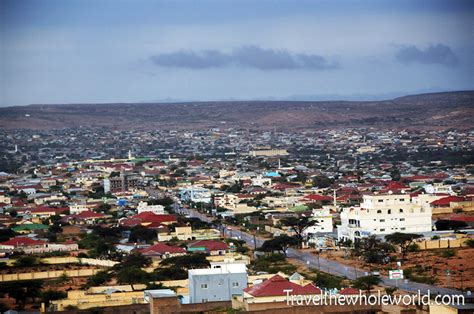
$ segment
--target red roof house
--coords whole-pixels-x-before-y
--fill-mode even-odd
[[[434,201],[429,204],[433,207],[449,207],[451,202],[460,202],[466,200],[462,197],[454,196],[448,196]]]
[[[158,243],[143,249],[138,250],[140,253],[146,256],[157,256],[163,258],[165,258],[177,255],[182,255],[186,254],[186,250],[185,249],[180,247],[172,246],[162,243]]]
[[[319,202],[317,203],[325,202],[329,202],[333,201],[333,197],[324,195],[314,194],[310,194],[303,197],[303,200],[307,202]]]
[[[251,297],[255,298],[262,297],[286,297],[287,295],[286,290],[292,290],[291,295],[317,295],[321,294],[321,290],[312,284],[311,283],[303,286],[290,281],[284,278],[279,275],[276,275],[261,283],[244,289],[244,298],[248,298]]]
[[[355,288],[349,287],[347,288],[345,288],[339,291],[339,294],[344,295],[358,295],[360,294],[360,290]]]
[[[225,254],[228,249],[229,251],[229,248],[227,244],[221,241],[209,240],[202,240],[192,243],[187,246],[188,251],[193,252],[201,252],[206,253],[212,255],[221,255]]]

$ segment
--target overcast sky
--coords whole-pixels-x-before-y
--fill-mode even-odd
[[[260,99],[372,99],[424,92],[473,89],[474,49],[474,1],[439,0],[375,1],[231,1],[71,0],[33,0],[0,0],[0,71],[0,106],[23,105],[34,103],[137,102],[197,100]]]

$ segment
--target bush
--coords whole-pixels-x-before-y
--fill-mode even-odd
[[[47,290],[41,293],[41,301],[48,307],[51,301],[56,300],[63,299],[67,297],[67,293],[66,293],[62,291],[53,290],[49,289],[51,290]]]
[[[271,254],[267,256],[259,256],[256,260],[251,263],[251,267],[253,271],[257,272],[262,271],[270,273],[276,273],[280,271],[287,274],[290,274],[296,271],[297,267],[287,262],[285,256],[282,254]]]
[[[444,258],[450,258],[456,256],[456,251],[455,251],[451,249],[446,249],[441,252],[441,256]]]
[[[410,252],[414,252],[418,251],[420,247],[419,246],[418,244],[414,243],[412,244],[407,247],[407,251]]]
[[[316,276],[310,279],[318,286],[330,289],[334,288],[341,289],[342,285],[343,278],[326,273],[325,273],[318,271]]]
[[[469,239],[465,241],[465,244],[471,248],[474,248],[474,239]]]
[[[14,265],[17,267],[24,267],[35,266],[40,264],[40,262],[38,258],[34,256],[21,256],[15,261]]]

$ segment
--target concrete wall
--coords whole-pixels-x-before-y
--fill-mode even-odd
[[[88,258],[66,257],[52,257],[50,258],[44,258],[41,260],[43,263],[50,264],[78,264],[89,265],[107,267],[112,267],[115,265],[119,263],[119,262],[114,261],[110,260],[105,260]]]
[[[85,309],[97,307],[102,307],[121,306],[135,304],[145,304],[144,295],[143,291],[122,292],[114,293],[110,295],[104,294],[85,294],[83,290],[78,293],[68,293],[68,298],[62,300],[52,301],[53,307],[57,310],[61,310],[70,305],[76,307],[80,309]]]
[[[420,250],[441,249],[446,248],[457,248],[466,246],[465,241],[469,238],[460,238],[458,239],[447,239],[431,240],[416,242],[416,243],[419,247]]]
[[[9,274],[0,274],[0,282],[27,280],[46,279],[59,278],[65,274],[69,277],[82,277],[91,276],[101,270],[99,269],[91,268],[89,269],[63,270],[58,270],[38,272],[19,273]]]

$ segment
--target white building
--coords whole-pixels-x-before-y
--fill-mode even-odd
[[[186,188],[181,190],[180,192],[180,196],[181,200],[186,201],[197,203],[210,203],[211,201],[211,194],[210,190],[206,189],[198,188],[190,187],[192,188]]]
[[[271,178],[265,177],[261,177],[263,176],[259,175],[256,177],[251,179],[251,182],[253,186],[258,186],[262,187],[267,186],[271,186],[272,182]]]
[[[238,204],[240,200],[238,196],[234,194],[227,193],[225,194],[218,194],[214,195],[214,205],[217,207],[223,208],[232,209],[236,207],[236,204]]]
[[[88,211],[89,209],[86,204],[72,204],[69,206],[70,210],[70,214],[78,214],[85,211]]]
[[[156,214],[165,214],[164,207],[165,206],[159,205],[150,205],[146,202],[140,202],[137,208],[139,214],[143,212],[152,212]]]
[[[412,201],[409,194],[386,194],[382,195],[365,195],[360,207],[344,208],[340,215],[341,221],[341,225],[337,226],[338,240],[349,239],[353,241],[357,238],[366,237],[373,234],[378,235],[384,235],[396,232],[409,233],[413,233],[428,232],[432,231],[432,213],[430,208],[423,207]]]
[[[245,263],[232,263],[228,264],[224,263],[219,264],[213,263],[212,268],[204,269],[192,269],[188,270],[189,293],[190,303],[201,303],[221,301],[230,301],[235,296],[239,296],[243,295],[243,290],[247,287],[248,281],[248,277]]]
[[[435,183],[433,184],[428,184],[424,186],[425,191],[429,194],[434,194],[443,193],[450,194],[453,192],[452,187],[451,185],[447,185],[440,183]]]
[[[317,224],[306,229],[304,233],[307,234],[328,233],[333,231],[333,217],[330,211],[329,207],[324,206],[323,208],[319,209],[313,209],[312,218],[312,219],[317,221]]]

